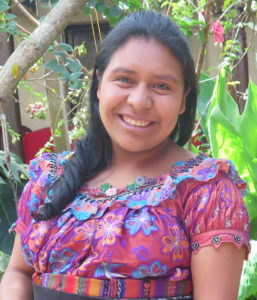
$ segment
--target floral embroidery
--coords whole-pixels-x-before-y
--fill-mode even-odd
[[[158,261],[154,261],[150,266],[148,265],[140,265],[137,270],[132,272],[132,276],[135,278],[140,278],[153,277],[157,277],[162,275],[166,273],[167,267],[166,265],[160,265],[162,264]]]
[[[30,178],[35,182],[36,182],[42,173],[42,169],[40,165],[39,167],[37,164],[37,160],[33,160],[31,163],[29,173]]]
[[[189,246],[189,242],[186,238],[185,233],[179,226],[175,225],[168,227],[168,230],[169,234],[163,235],[161,239],[162,242],[164,246],[161,251],[165,254],[171,252],[173,261],[179,261],[183,259],[186,250]]]
[[[84,250],[88,248],[90,245],[96,228],[95,227],[96,222],[93,220],[91,220],[74,229],[75,235],[72,239],[76,242],[84,242]]]
[[[64,248],[61,252],[58,252],[53,250],[50,255],[49,261],[51,264],[51,269],[53,272],[54,273],[62,273],[66,271],[71,265],[72,260],[77,256],[76,252],[72,251],[68,248]]]
[[[188,278],[189,272],[189,270],[184,270],[180,268],[176,268],[175,274],[171,276],[172,279],[176,281],[179,280],[183,280],[187,278]]]
[[[48,252],[46,251],[40,251],[38,265],[38,270],[40,270],[42,272],[47,272],[48,258]]]
[[[97,230],[95,236],[96,239],[102,238],[102,246],[109,245],[113,245],[116,241],[116,236],[121,236],[122,230],[122,225],[123,215],[119,215],[117,216],[113,213],[109,213],[104,216],[103,220],[99,221],[97,228]]]
[[[221,200],[223,205],[223,207],[224,205],[227,210],[230,206],[232,201],[231,198],[231,192],[229,188],[228,188],[226,184],[225,186],[221,193]]]
[[[147,190],[145,191],[140,191],[132,195],[127,197],[127,203],[128,207],[132,207],[136,209],[138,209],[148,204],[148,198],[152,199],[151,198],[152,190]]]
[[[23,251],[25,262],[26,260],[27,265],[32,266],[33,266],[33,258],[34,256],[32,251],[30,249],[29,251],[28,245],[24,245],[22,249]]]
[[[77,272],[76,272],[78,276],[82,276],[87,270],[88,266],[92,266],[92,262],[97,258],[99,257],[99,253],[93,250],[90,252],[90,256],[87,256],[87,257],[80,265]]]
[[[117,194],[111,185],[105,184],[102,190],[89,189],[85,183],[72,202],[65,207],[60,214],[48,221],[37,222],[30,216],[37,213],[43,204],[52,201],[51,186],[61,173],[68,158],[69,152],[62,154],[47,154],[34,160],[29,168],[32,179],[23,191],[18,210],[19,217],[12,229],[20,233],[24,256],[28,264],[34,267],[38,273],[59,273],[72,274],[83,277],[110,278],[120,278],[124,277],[145,278],[156,276],[162,276],[169,277],[175,281],[188,280],[190,276],[190,259],[191,251],[198,251],[204,243],[213,244],[216,248],[223,242],[233,242],[239,247],[248,243],[249,225],[246,208],[241,202],[241,196],[245,193],[247,186],[239,177],[232,163],[226,160],[217,160],[201,155],[185,162],[178,162],[166,173],[155,178],[137,177],[134,183],[125,188],[117,189]],[[214,206],[209,206],[209,200],[215,198]],[[223,241],[217,239],[218,234]]]
[[[33,232],[32,232],[30,237],[33,239],[35,239],[35,245],[37,246],[41,246],[44,240],[45,236],[49,230],[50,227],[48,222],[42,221],[43,222],[38,222],[33,224]]]
[[[125,227],[130,230],[129,231],[131,235],[135,235],[138,231],[142,230],[142,231],[146,236],[150,235],[152,231],[157,231],[158,229],[156,225],[154,223],[156,219],[155,217],[150,215],[147,208],[144,208],[138,211],[129,213],[127,220],[125,222]]]
[[[138,259],[142,261],[147,261],[149,259],[150,255],[150,253],[148,249],[144,246],[140,246],[135,248],[131,251],[136,255],[137,259]]]
[[[201,190],[198,197],[197,198],[196,205],[195,203],[196,212],[204,212],[205,208],[206,205],[209,199],[210,191],[208,186],[203,186],[205,187],[201,187]]]

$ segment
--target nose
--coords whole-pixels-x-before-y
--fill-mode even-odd
[[[138,84],[131,90],[129,95],[128,96],[127,103],[133,107],[136,111],[140,111],[150,109],[152,105],[152,103],[151,94],[149,88],[144,84]]]

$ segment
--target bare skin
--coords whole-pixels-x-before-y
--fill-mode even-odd
[[[212,246],[203,247],[198,254],[192,254],[191,266],[193,282],[194,300],[237,300],[239,286],[245,253],[245,248],[239,249],[234,245],[229,243],[223,243],[219,249],[216,249]]]
[[[13,250],[10,261],[2,279],[1,284],[0,294],[1,300],[9,299],[16,300],[33,300],[32,278],[31,277],[34,271],[34,269],[28,266],[25,261],[22,252],[20,238],[18,234],[16,234]]]

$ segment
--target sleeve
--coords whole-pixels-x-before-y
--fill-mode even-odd
[[[204,246],[212,245],[217,249],[223,242],[229,242],[234,244],[240,249],[244,244],[247,248],[246,259],[248,258],[249,250],[249,229],[250,231],[249,219],[246,207],[243,200],[243,197],[239,188],[233,181],[227,173],[220,172],[216,177],[207,182],[203,182],[194,188],[189,195],[185,203],[183,219],[185,223],[185,227],[190,238],[192,251],[198,254],[199,249]]]
[[[22,193],[18,203],[17,212],[18,217],[16,221],[9,230],[9,232],[14,231],[21,234],[27,229],[33,218],[32,219],[31,213],[39,208],[47,199],[47,191],[49,186],[56,176],[56,173],[53,167],[56,155],[52,153],[47,153],[49,154],[44,154],[40,157],[32,160],[28,168],[29,174],[29,180],[25,186]]]

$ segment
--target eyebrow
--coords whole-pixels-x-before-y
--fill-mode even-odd
[[[168,74],[165,74],[161,75],[155,75],[154,78],[161,80],[170,80],[176,83],[177,84],[179,83],[178,79],[173,76],[174,75]],[[119,67],[114,69],[110,72],[113,74],[121,72],[123,73],[132,74],[132,75],[137,73],[133,71],[126,68]]]

